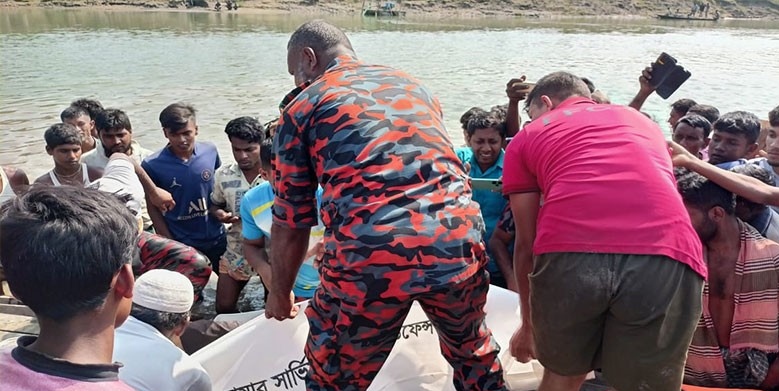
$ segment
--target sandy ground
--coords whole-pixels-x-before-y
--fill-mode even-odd
[[[670,12],[688,13],[692,5],[691,0],[475,0],[406,0],[398,7],[410,17],[438,18],[502,17],[618,16],[625,17],[652,17]],[[311,0],[293,1],[271,0],[239,0],[240,8],[237,12],[245,13],[335,15],[347,15],[361,12],[363,0]],[[216,0],[196,0],[206,2],[210,8],[195,7],[187,9],[180,0],[0,0],[0,7],[38,6],[47,7],[99,7],[118,10],[129,8],[138,8],[168,10],[175,9],[192,12],[203,12],[212,8]],[[757,2],[746,0],[707,0],[713,3],[710,14],[717,8],[724,17],[738,18],[779,19],[779,0],[768,0]],[[367,1],[369,5],[377,1]]]

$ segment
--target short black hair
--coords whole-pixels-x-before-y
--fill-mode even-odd
[[[727,214],[734,215],[736,200],[734,194],[701,175],[683,168],[676,168],[674,172],[677,182],[678,190],[686,204],[705,212],[716,206],[723,208]]]
[[[508,116],[508,104],[501,105],[496,105],[490,108],[489,112],[494,118],[505,126]]]
[[[183,323],[189,320],[190,316],[190,311],[182,313],[172,313],[155,310],[133,303],[131,309],[130,315],[138,320],[151,326],[161,332],[168,332],[174,329]]]
[[[717,121],[712,124],[713,129],[719,132],[724,132],[739,135],[743,135],[746,139],[748,143],[752,144],[757,142],[761,128],[761,124],[759,118],[754,114],[743,111],[736,111],[722,115]]]
[[[775,186],[776,184],[772,174],[770,172],[756,164],[749,163],[736,166],[730,169],[730,171],[739,174],[748,176],[757,179],[770,186]],[[740,196],[736,197],[737,202],[750,210],[760,210],[767,207],[765,204],[757,203]]]
[[[697,104],[695,101],[691,99],[684,98],[676,101],[671,104],[672,109],[677,112],[683,115],[687,114],[689,109]]]
[[[466,130],[468,137],[472,137],[476,130],[491,128],[497,131],[502,139],[505,139],[506,135],[506,128],[504,123],[499,121],[492,113],[483,112],[474,114],[469,120]]]
[[[262,143],[265,137],[265,129],[258,119],[247,116],[242,116],[234,119],[228,122],[225,128],[225,132],[230,140],[234,138],[246,141],[250,143]]]
[[[179,102],[178,103],[174,103],[168,106],[160,113],[159,118],[160,123],[163,129],[167,129],[171,132],[175,133],[185,128],[190,120],[196,120],[196,110],[192,105]]]
[[[586,84],[590,92],[590,93],[594,93],[596,90],[596,88],[594,84],[590,79],[586,77],[581,77],[582,81]]]
[[[260,148],[260,160],[262,167],[268,168],[272,166],[273,142],[272,138],[267,138],[261,143]]]
[[[704,117],[700,115],[694,114],[690,114],[689,113],[678,120],[677,127],[679,123],[684,123],[694,128],[701,128],[703,131],[704,138],[708,138],[711,132],[712,126],[710,122]]]
[[[531,91],[526,98],[525,107],[529,107],[539,97],[544,95],[561,102],[573,96],[580,96],[590,98],[591,96],[589,89],[582,79],[577,76],[567,72],[559,71],[547,75],[538,80],[535,86]]]
[[[733,172],[751,177],[757,179],[766,184],[772,186],[776,186],[776,184],[773,175],[768,171],[760,166],[756,164],[749,163],[736,166],[730,169]]]
[[[477,113],[485,113],[486,111],[480,107],[471,107],[471,108],[461,115],[460,119],[459,119],[461,126],[464,131],[467,131],[467,126],[468,122],[473,115]]]
[[[777,106],[768,113],[769,122],[770,126],[775,127],[779,127],[779,106]]]
[[[112,108],[108,108],[100,113],[95,120],[95,124],[98,131],[99,132],[125,129],[132,134],[132,126],[129,118],[124,111]]]
[[[688,109],[687,114],[697,114],[702,116],[708,120],[712,124],[718,120],[720,115],[719,111],[716,107],[709,105],[700,104],[696,104]]]
[[[55,148],[61,145],[72,144],[76,144],[81,145],[83,138],[82,132],[79,129],[72,125],[64,123],[56,123],[45,130],[44,137],[47,148]]]
[[[85,109],[92,120],[95,120],[100,112],[104,110],[103,105],[98,101],[93,99],[85,98],[81,98],[71,102],[71,106],[81,107],[81,108]]]
[[[85,116],[92,118],[87,110],[81,107],[77,106],[70,106],[61,112],[60,117],[61,121],[65,122],[70,119],[76,119],[81,116]]]
[[[11,291],[38,316],[58,321],[66,320],[80,313],[97,309],[102,306],[111,287],[111,282],[122,266],[130,262],[138,249],[138,229],[136,219],[124,205],[114,195],[93,189],[68,186],[55,187],[45,186],[33,186],[26,194],[5,203],[0,210],[0,257]]]
[[[335,26],[323,20],[313,20],[305,23],[298,27],[291,36],[287,46],[288,49],[295,48],[309,47],[313,49],[315,53],[320,54],[326,52],[339,46],[343,46],[348,49],[353,50],[350,40],[342,30]]]

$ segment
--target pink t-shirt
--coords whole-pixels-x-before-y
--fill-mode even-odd
[[[533,251],[535,255],[557,252],[663,255],[684,263],[705,278],[707,271],[702,254],[702,247],[678,192],[666,141],[659,127],[639,112],[625,106],[596,104],[586,98],[574,97],[563,102],[555,109],[539,117],[525,127],[510,143],[505,153],[503,184],[503,193],[542,192],[544,202],[539,214]]]
[[[34,341],[34,337],[21,337],[18,346],[14,348],[7,347],[0,350],[0,391],[35,391],[46,390],[69,391],[132,391],[133,389],[118,379],[118,370],[120,366],[116,364],[96,365],[82,365],[56,359],[28,350],[24,347]]]

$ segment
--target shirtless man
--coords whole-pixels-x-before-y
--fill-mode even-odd
[[[34,184],[45,184],[57,186],[64,185],[70,185],[82,187],[99,178],[103,174],[97,169],[80,163],[82,139],[82,133],[77,127],[64,123],[58,123],[50,127],[45,131],[44,138],[46,142],[46,151],[53,159],[55,166],[52,170],[36,179]]]
[[[703,295],[703,313],[692,339],[685,368],[685,383],[704,387],[741,388],[772,390],[779,387],[779,362],[775,353],[779,350],[779,259],[779,244],[764,238],[753,228],[736,217],[735,210],[736,202],[733,194],[700,175],[686,170],[676,170],[678,187],[694,227],[704,246],[709,273]]]

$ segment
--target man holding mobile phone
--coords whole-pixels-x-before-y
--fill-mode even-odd
[[[631,101],[628,106],[640,111],[643,105],[650,95],[655,92],[655,88],[649,81],[651,78],[651,67],[648,67],[643,70],[639,80],[640,88],[636,95]],[[688,110],[697,104],[694,100],[687,98],[682,98],[673,102],[670,106],[669,116],[667,122],[669,125],[670,129],[674,129],[680,119],[688,113]]]

